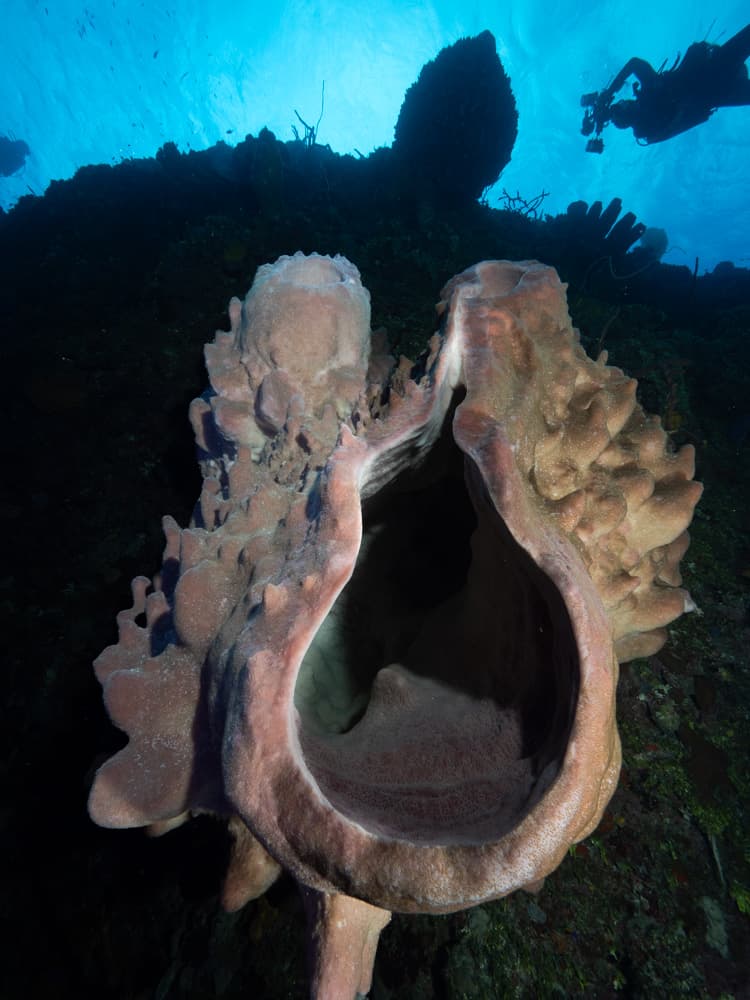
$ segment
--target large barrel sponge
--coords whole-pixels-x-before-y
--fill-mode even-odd
[[[418,178],[420,191],[430,194],[441,203],[464,204],[478,198],[485,188],[493,184],[509,161],[517,134],[517,110],[509,79],[497,55],[494,36],[487,29],[475,37],[463,38],[440,51],[435,59],[424,65],[416,82],[407,90],[395,129],[394,150],[405,177]]]

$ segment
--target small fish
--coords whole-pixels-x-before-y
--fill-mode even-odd
[[[14,140],[5,135],[0,135],[0,176],[10,176],[22,168],[26,159],[30,152],[30,147],[22,140]]]

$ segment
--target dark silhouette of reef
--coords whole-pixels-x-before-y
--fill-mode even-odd
[[[425,197],[445,206],[463,205],[479,198],[484,190],[495,183],[510,159],[517,134],[518,115],[510,81],[498,59],[494,36],[486,30],[476,37],[461,39],[444,49],[422,68],[417,81],[407,90],[396,125],[393,153],[397,165],[398,183],[407,189],[420,190]]]
[[[147,267],[184,227],[214,213],[256,220],[270,231],[278,220],[288,237],[281,249],[315,247],[314,228],[319,244],[327,228],[357,242],[389,227],[424,233],[441,219],[459,228],[469,220],[486,256],[535,257],[558,268],[562,277],[590,292],[622,300],[638,299],[680,317],[704,310],[741,304],[750,300],[750,271],[725,261],[708,274],[698,275],[698,269],[662,263],[636,244],[646,227],[630,213],[622,214],[619,198],[609,204],[572,202],[565,214],[537,219],[532,213],[494,209],[475,201],[425,198],[425,187],[413,188],[401,183],[392,148],[381,148],[366,157],[336,154],[329,148],[299,140],[280,142],[267,128],[232,147],[221,142],[204,151],[179,152],[174,144],[166,143],[153,159],[133,159],[118,164],[83,167],[71,181],[53,182],[43,198],[26,196],[9,212],[0,211],[0,243],[5,249],[7,287],[24,282],[25,252],[40,243],[51,253],[79,235],[90,249],[111,255],[113,236],[140,244],[136,258],[127,268]],[[423,162],[413,162],[408,173],[421,178],[428,169]],[[81,214],[92,211],[98,224],[86,227]],[[107,279],[115,282],[118,263]]]
[[[5,717],[2,729],[3,847],[7,859],[0,996],[79,997],[90,990],[110,998],[303,997],[302,903],[284,880],[238,914],[221,916],[217,897],[228,845],[224,828],[205,817],[157,841],[94,827],[85,811],[93,766],[123,743],[106,718],[90,661],[115,637],[114,614],[129,604],[129,580],[159,564],[163,541],[158,519],[168,511],[186,525],[200,485],[186,407],[206,386],[201,349],[226,322],[229,296],[245,294],[258,265],[297,250],[346,254],[360,269],[373,301],[373,329],[383,325],[395,354],[419,355],[435,327],[434,303],[445,280],[483,258],[538,259],[556,266],[569,285],[569,306],[585,346],[637,376],[643,405],[660,414],[675,443],[694,442],[706,491],[693,523],[686,582],[704,614],[687,616],[662,654],[625,669],[617,702],[628,768],[595,839],[579,846],[533,903],[525,895],[448,918],[394,920],[380,946],[373,999],[523,995],[670,996],[712,997],[746,991],[750,931],[739,905],[750,907],[750,873],[742,848],[747,827],[747,647],[750,640],[750,434],[750,273],[726,263],[709,275],[661,263],[637,243],[644,227],[618,203],[576,203],[555,218],[535,218],[532,210],[498,210],[475,200],[491,170],[472,179],[472,198],[442,199],[400,183],[394,149],[381,149],[366,157],[341,156],[311,141],[282,142],[267,130],[238,144],[183,154],[167,143],[155,158],[91,167],[0,214],[0,322],[5,380],[2,484]],[[415,159],[410,170],[419,177],[427,166]]]

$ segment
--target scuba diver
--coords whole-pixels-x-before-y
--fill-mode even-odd
[[[631,58],[603,91],[584,95],[580,103],[586,110],[581,130],[584,136],[596,135],[587,142],[586,151],[601,153],[604,147],[601,132],[610,121],[619,129],[632,128],[635,137],[642,145],[663,141],[707,121],[718,107],[750,105],[750,80],[745,62],[750,56],[750,23],[722,45],[701,42],[691,43],[681,61],[679,55],[669,70],[664,70],[664,63],[657,72],[647,61],[637,57]],[[613,102],[614,97],[631,75],[636,78],[632,88],[633,98]]]

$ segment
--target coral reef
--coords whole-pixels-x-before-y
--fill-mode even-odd
[[[599,289],[636,276],[647,266],[656,263],[656,257],[637,246],[634,251],[630,248],[641,239],[647,228],[643,223],[638,223],[633,212],[627,212],[619,218],[622,207],[621,199],[613,198],[605,208],[602,202],[596,201],[589,206],[584,200],[570,203],[566,213],[548,220],[551,240],[555,246],[550,259],[556,260],[562,257],[566,260],[566,269],[573,284]]]
[[[402,183],[416,184],[421,194],[444,204],[466,204],[478,198],[486,188],[494,183],[510,160],[517,133],[517,110],[509,79],[497,55],[494,36],[486,30],[475,37],[461,39],[440,51],[435,59],[425,64],[417,80],[406,92],[395,129],[393,153],[402,168]]]
[[[534,263],[484,262],[453,278],[441,293],[441,327],[420,362],[394,364],[380,339],[369,334],[369,296],[346,259],[297,254],[261,268],[244,303],[230,302],[231,329],[205,348],[211,388],[190,407],[204,480],[191,528],[165,518],[166,550],[161,575],[133,581],[134,606],[119,616],[120,641],[100,655],[96,667],[111,719],[128,734],[129,744],[98,771],[89,803],[94,820],[109,827],[148,826],[160,834],[202,810],[228,816],[234,844],[223,900],[231,910],[266,891],[284,867],[302,884],[315,945],[314,992],[324,998],[367,992],[378,936],[391,911],[447,913],[538,884],[596,826],[615,787],[621,758],[613,704],[618,662],[659,650],[667,624],[692,606],[678,573],[697,496],[691,446],[672,454],[661,426],[634,402],[635,381],[584,354],[567,314],[564,289],[553,269]]]

